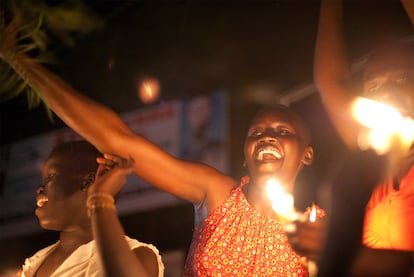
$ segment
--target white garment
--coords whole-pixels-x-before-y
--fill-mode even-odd
[[[50,277],[103,277],[105,276],[98,252],[97,252],[97,251],[94,239],[88,243],[80,246],[62,263]],[[22,267],[22,273],[21,277],[33,277],[40,266],[46,258],[55,248],[58,245],[59,241],[40,250],[31,257],[26,259]],[[158,250],[154,245],[143,243],[125,236],[128,243],[131,249],[134,249],[138,247],[149,247],[156,255],[158,263],[159,277],[164,276],[164,267]]]

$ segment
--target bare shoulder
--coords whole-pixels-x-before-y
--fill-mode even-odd
[[[136,256],[146,269],[147,272],[151,273],[152,276],[158,276],[158,269],[159,271],[158,260],[156,254],[151,248],[143,246],[139,246],[141,247],[138,247],[133,250]]]
[[[208,208],[206,209],[210,212],[214,210],[226,201],[230,195],[232,190],[237,187],[238,183],[235,179],[229,176],[222,174],[224,175],[218,175],[210,181],[207,193],[207,202]]]

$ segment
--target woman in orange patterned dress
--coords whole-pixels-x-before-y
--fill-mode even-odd
[[[104,153],[110,153],[117,156],[106,155],[107,158],[117,160],[116,156],[132,158],[135,162],[133,172],[139,177],[158,188],[193,203],[195,207],[196,229],[185,269],[185,276],[307,276],[306,269],[300,264],[298,255],[291,249],[284,232],[265,192],[266,179],[275,178],[284,185],[288,192],[292,192],[296,177],[303,166],[311,164],[313,156],[309,132],[298,116],[285,107],[263,110],[254,118],[247,135],[244,151],[246,164],[250,175],[239,182],[208,165],[182,160],[172,156],[128,127],[115,112],[78,92],[64,81],[26,55],[15,51],[14,42],[7,42],[0,44],[0,57],[10,64],[27,82],[39,92],[41,97],[56,114],[70,127]],[[13,40],[12,30],[8,30],[5,40]]]

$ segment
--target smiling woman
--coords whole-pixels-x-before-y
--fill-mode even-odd
[[[282,105],[275,109],[263,109],[257,114],[251,123],[245,143],[245,158],[250,174],[254,179],[256,184],[265,184],[267,180],[276,176],[278,181],[284,185],[288,192],[292,192],[296,177],[303,165],[311,165],[313,157],[313,149],[309,146],[310,142],[310,132],[302,120],[292,111]]]
[[[308,270],[299,263],[299,257],[291,250],[276,214],[272,210],[271,203],[266,194],[266,181],[273,178],[281,182],[288,190],[292,190],[298,173],[303,166],[311,163],[313,155],[312,149],[309,145],[310,139],[308,131],[302,121],[290,110],[284,106],[262,109],[252,120],[245,142],[244,154],[249,176],[243,177],[240,184],[231,188],[230,192],[222,192],[222,199],[203,221],[197,227],[193,236],[193,240],[187,260],[186,271],[186,276],[198,275],[215,273],[248,275],[261,274],[265,276],[283,276],[293,272],[299,276],[306,276]],[[286,261],[283,257],[289,257]]]
[[[64,81],[25,55],[17,55],[15,60],[19,75],[26,76],[30,72],[29,84],[35,86],[49,106],[56,114],[79,134],[93,143],[104,153],[111,153],[121,157],[129,157],[136,161],[133,166],[133,172],[139,177],[158,188],[175,195],[194,204],[196,226],[185,269],[185,276],[231,272],[248,275],[285,276],[290,273],[305,277],[308,271],[300,262],[299,257],[291,248],[265,193],[265,181],[271,177],[281,181],[289,190],[293,189],[298,172],[312,161],[313,153],[307,129],[297,116],[285,106],[278,106],[260,111],[252,122],[249,134],[246,139],[244,153],[250,177],[243,178],[240,183],[211,166],[197,162],[186,161],[172,156],[128,127],[116,113],[104,106],[79,93]],[[272,149],[280,154],[280,159],[258,160],[259,154],[263,149]],[[214,254],[207,264],[204,259],[211,254],[210,246]],[[238,244],[237,248],[227,247]],[[250,226],[252,220],[256,223]]]

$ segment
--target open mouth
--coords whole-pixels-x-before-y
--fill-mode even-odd
[[[48,202],[48,198],[45,196],[40,196],[39,198],[38,196],[36,203],[37,207],[39,207],[39,208],[44,206],[45,203]]]
[[[278,149],[274,147],[264,147],[266,148],[261,148],[257,153],[256,159],[259,161],[267,161],[280,160],[282,157],[282,155]]]

